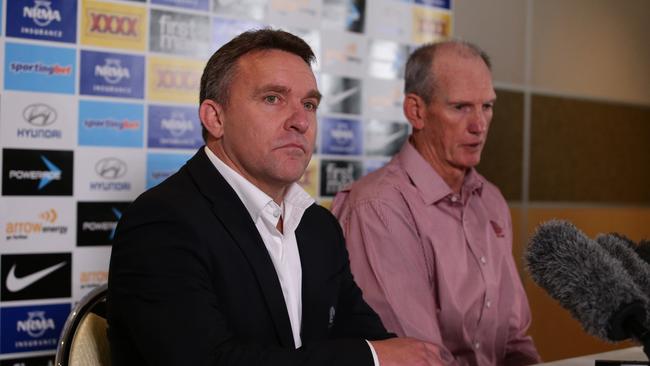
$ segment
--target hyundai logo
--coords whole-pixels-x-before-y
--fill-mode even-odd
[[[121,160],[113,157],[108,157],[110,158],[105,158],[98,161],[95,166],[95,172],[100,176],[106,179],[117,179],[122,177],[126,174],[127,170],[127,164]]]
[[[57,113],[55,109],[46,104],[38,103],[29,105],[23,109],[23,117],[26,122],[30,124],[38,127],[42,127],[47,126],[52,124],[56,121],[57,117]]]

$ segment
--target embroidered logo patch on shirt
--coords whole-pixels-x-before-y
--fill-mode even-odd
[[[492,220],[490,220],[490,223],[495,233],[495,234],[498,238],[502,238],[506,236],[505,235],[503,228],[496,222]]]

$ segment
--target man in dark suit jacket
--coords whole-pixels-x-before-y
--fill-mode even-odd
[[[314,55],[302,39],[285,32],[265,29],[241,34],[216,52],[208,62],[201,81],[200,111],[206,145],[173,176],[139,197],[124,214],[118,226],[112,252],[109,276],[109,335],[114,365],[309,365],[433,365],[438,361],[435,346],[412,339],[390,337],[375,312],[367,305],[353,279],[340,227],[329,211],[315,204],[296,183],[309,162],[316,135],[316,110],[320,97],[310,65]]]

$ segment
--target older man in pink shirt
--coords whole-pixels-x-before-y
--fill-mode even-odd
[[[489,58],[477,47],[466,42],[450,41],[422,47],[412,54],[406,66],[404,112],[414,130],[409,140],[387,166],[363,178],[337,195],[332,209],[341,222],[346,238],[353,272],[366,300],[378,313],[389,330],[401,335],[429,341],[440,346],[444,360],[452,365],[524,365],[538,363],[539,357],[531,338],[526,335],[531,319],[528,302],[512,257],[512,231],[509,210],[500,190],[475,171],[486,139],[496,97],[493,87]]]

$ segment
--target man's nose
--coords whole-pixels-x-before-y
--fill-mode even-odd
[[[293,129],[301,133],[305,133],[308,129],[310,124],[310,118],[314,118],[310,114],[310,112],[306,110],[304,105],[302,102],[292,103],[289,117],[287,118],[286,125],[286,129]]]
[[[482,134],[487,132],[491,117],[488,112],[483,110],[482,108],[478,108],[476,112],[472,116],[470,122],[468,126],[469,132],[475,134]]]

